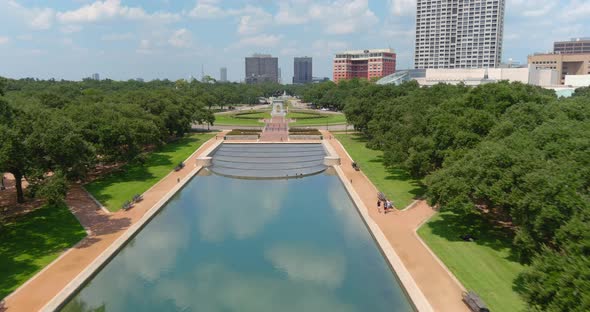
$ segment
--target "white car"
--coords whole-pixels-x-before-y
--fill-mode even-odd
[[[321,108],[321,111],[328,111],[328,109],[326,108]]]

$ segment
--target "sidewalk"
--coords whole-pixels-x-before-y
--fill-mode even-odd
[[[327,141],[341,158],[341,168],[347,178],[352,184],[356,192],[369,210],[369,215],[377,224],[388,240],[435,311],[470,311],[462,301],[461,297],[463,289],[422,243],[416,232],[417,227],[436,213],[425,201],[419,201],[409,209],[404,211],[394,211],[386,214],[378,212],[376,205],[378,191],[362,172],[355,171],[352,167],[352,161],[340,143],[328,131],[322,131],[325,137],[333,137]]]
[[[128,211],[120,211],[113,213],[109,213],[99,208],[82,187],[78,186],[72,187],[67,196],[66,201],[72,212],[78,219],[89,235],[54,261],[35,276],[24,284],[4,300],[4,306],[0,305],[0,311],[38,311],[55,296],[71,281],[133,224],[139,220],[146,212],[170,191],[177,183],[177,179],[181,179],[190,173],[198,155],[217,142],[215,137],[200,146],[198,150],[187,161],[187,168],[178,172],[172,172],[143,194],[145,199]]]

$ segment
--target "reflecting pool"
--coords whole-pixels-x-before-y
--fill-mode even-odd
[[[412,311],[412,307],[357,212],[338,177],[327,173],[302,178],[285,180],[240,180],[212,174],[197,176],[178,192],[150,223],[135,237],[90,281],[69,302],[61,311],[330,311]]]

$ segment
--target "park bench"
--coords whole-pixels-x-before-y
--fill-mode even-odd
[[[174,169],[175,171],[179,171],[185,167],[185,166],[184,162],[180,162]]]
[[[471,311],[478,312],[489,312],[489,310],[485,304],[482,300],[475,292],[471,291],[467,292],[463,292],[463,300],[470,309]]]
[[[125,211],[130,209],[134,207],[134,206],[133,202],[127,201],[123,204],[122,208],[124,211],[125,209]]]
[[[143,200],[143,196],[139,194],[137,194],[133,196],[132,202],[137,203]]]

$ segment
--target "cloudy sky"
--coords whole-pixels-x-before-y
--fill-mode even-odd
[[[413,47],[416,0],[193,0],[189,1],[167,0],[0,0],[0,75],[14,78],[31,77],[79,80],[96,72],[103,77],[119,80],[141,77],[145,79],[166,78],[174,80],[192,75],[199,79],[203,65],[205,73],[218,79],[220,67],[227,67],[229,80],[240,81],[244,75],[243,57],[256,52],[278,55],[284,82],[290,82],[293,70],[292,57],[297,56],[312,56],[314,60],[314,76],[331,76],[331,58],[334,53],[344,49],[394,48],[398,54],[398,69],[413,66]],[[503,59],[524,62],[529,53],[552,50],[552,41],[590,35],[590,0],[507,0]]]

